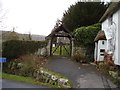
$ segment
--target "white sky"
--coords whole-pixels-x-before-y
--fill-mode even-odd
[[[58,19],[61,19],[64,11],[67,10],[70,5],[73,4],[79,0],[0,0],[0,17],[5,14],[5,16],[0,23],[0,25],[4,26],[4,28],[0,28],[0,29],[9,31],[12,30],[13,27],[16,27],[16,30],[14,31],[21,33],[28,33],[30,32],[31,34],[48,35],[51,31],[56,23],[57,18]]]
[[[50,33],[54,26],[58,17],[58,19],[61,19],[62,16],[64,11],[67,10],[70,5],[75,3],[75,2],[79,0],[0,0],[0,8],[2,7],[3,10],[0,9],[0,10],[2,13],[0,14],[2,17],[2,14],[6,13],[5,18],[2,20],[4,24],[2,24],[8,28],[4,28],[4,30],[10,30],[13,28],[11,27],[16,27],[16,32],[24,33],[28,33],[31,32],[31,34],[48,35]]]

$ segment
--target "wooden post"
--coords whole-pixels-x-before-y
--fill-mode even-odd
[[[65,46],[63,46],[67,53],[69,56],[69,53]]]
[[[74,52],[74,39],[72,37],[72,43],[71,41],[72,47],[71,45],[72,51],[71,56],[73,56]]]
[[[51,53],[53,53],[57,50],[59,46],[57,46],[53,52]]]
[[[53,38],[51,38],[50,49],[50,56],[52,56],[52,42]]]
[[[60,55],[62,55],[62,45],[60,45]]]

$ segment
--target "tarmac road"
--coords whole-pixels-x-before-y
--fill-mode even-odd
[[[90,64],[81,64],[74,61],[69,58],[65,57],[58,56],[58,57],[56,56],[55,58],[55,56],[51,59],[50,59],[46,67],[47,68],[55,72],[57,72],[70,79],[73,84],[74,88],[116,88],[118,87],[114,84],[107,78],[98,71],[95,66],[94,66]]]

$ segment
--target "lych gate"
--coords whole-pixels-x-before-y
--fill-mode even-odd
[[[66,52],[68,56],[72,56],[73,54],[73,40],[72,35],[70,35],[69,31],[65,29],[63,25],[61,25],[59,26],[52,31],[46,38],[48,40],[48,44],[47,49],[48,53],[50,56],[54,55],[54,54],[59,47],[59,55],[62,55],[62,50],[64,49],[62,49],[63,47]],[[65,46],[67,45],[69,48],[68,50]],[[53,45],[55,49],[53,51]]]

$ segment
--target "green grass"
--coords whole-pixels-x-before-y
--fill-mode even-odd
[[[34,81],[36,80],[30,77],[26,77],[15,75],[10,74],[6,73],[2,73],[2,79],[6,79],[11,80],[19,81],[27,83],[29,83],[37,85],[43,85],[47,86],[51,88],[60,88],[58,89],[62,88],[56,85],[51,85],[47,83],[45,83]],[[72,85],[70,81],[68,82]],[[57,74],[60,76],[62,75]]]
[[[4,73],[2,73],[2,78],[5,79],[13,80],[18,81],[29,83],[35,84],[38,85],[47,85],[47,84],[40,82],[34,81],[36,80],[30,77],[26,77],[15,75]]]
[[[67,56],[68,54],[64,48],[63,46],[62,49],[62,54],[63,56]],[[54,55],[60,55],[60,45],[55,52]],[[69,53],[70,53],[70,47],[69,46],[65,46]],[[56,47],[54,47],[53,46],[52,51],[54,51]]]
[[[2,73],[2,79],[6,79],[11,80],[19,81],[27,83],[29,83],[37,85],[41,85],[44,86],[42,85],[47,86],[51,88],[60,88],[60,87],[53,85],[47,84],[49,83],[45,83],[34,81],[36,80],[30,77],[26,77],[15,75],[4,73]]]

